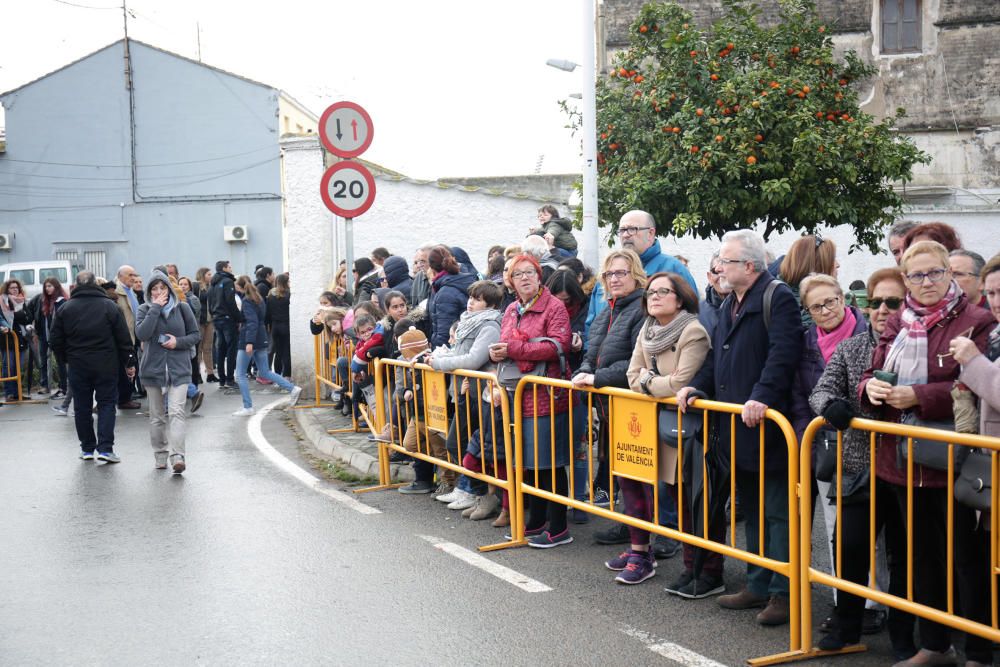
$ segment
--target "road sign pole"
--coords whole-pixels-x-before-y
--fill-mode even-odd
[[[347,285],[352,294],[354,289],[354,284],[350,282],[352,276],[352,272],[354,264],[353,226],[353,218],[347,217],[345,220],[345,253],[347,273]]]

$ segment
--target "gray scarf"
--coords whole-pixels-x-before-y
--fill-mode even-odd
[[[475,336],[483,324],[489,321],[494,321],[499,324],[502,319],[502,313],[495,309],[489,308],[485,310],[476,312],[465,311],[461,315],[455,336],[456,342],[470,336]]]
[[[697,320],[696,316],[686,311],[680,311],[671,322],[666,325],[660,325],[654,317],[648,316],[640,336],[644,350],[654,357],[670,348],[678,341],[687,325],[693,321]]]

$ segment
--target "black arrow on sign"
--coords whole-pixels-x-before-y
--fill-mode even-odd
[[[337,131],[335,136],[339,139],[338,140],[342,138],[341,127],[341,123],[340,118],[336,119],[336,123]]]

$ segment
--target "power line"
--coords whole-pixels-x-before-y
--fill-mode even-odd
[[[249,155],[260,151],[274,149],[275,145],[268,145],[241,153],[196,160],[146,164],[136,163],[137,168],[163,167],[192,164],[223,160]],[[60,166],[94,168],[113,168],[130,169],[132,164],[103,164],[36,161],[1,157],[0,164],[7,162],[13,163],[34,164],[53,166]]]
[[[53,0],[53,2],[79,8],[98,10],[116,10],[120,9],[120,6],[115,6],[111,7],[107,6],[98,6],[86,5],[69,2],[66,0]]]

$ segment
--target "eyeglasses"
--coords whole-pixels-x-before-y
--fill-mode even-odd
[[[908,282],[914,285],[920,285],[924,283],[925,279],[929,279],[933,285],[942,281],[948,272],[946,269],[935,269],[926,273],[922,272],[917,272],[905,274],[905,277]]]
[[[958,271],[952,270],[952,275],[957,278],[965,278],[972,277],[979,278],[979,273]]]
[[[427,266],[428,262],[427,260],[414,260],[413,264],[415,265],[413,266]]]
[[[655,296],[662,298],[664,298],[671,294],[676,294],[675,290],[668,288],[658,288],[656,289],[647,289],[645,293],[646,293],[647,298],[651,298]]]
[[[903,303],[904,299],[899,297],[888,297],[884,298],[872,298],[868,300],[869,307],[873,310],[878,310],[884,303],[888,309],[894,311],[899,309]]]
[[[653,227],[640,227],[629,226],[625,227],[620,227],[618,230],[618,236],[631,236],[636,234],[641,231],[653,229]]]
[[[616,270],[614,271],[608,271],[601,274],[601,276],[605,281],[609,281],[612,279],[623,279],[632,272],[625,270]]]
[[[532,277],[537,275],[537,272],[533,269],[528,270],[515,271],[510,274],[512,278],[516,280],[525,277]]]
[[[720,257],[715,260],[719,263],[723,265],[730,264],[740,264],[744,263],[749,260],[741,259],[729,259]],[[717,273],[720,272],[722,267],[719,267],[719,271],[716,271]]]
[[[830,297],[822,302],[808,307],[808,311],[813,315],[819,315],[824,309],[833,311],[840,301],[840,297]]]

